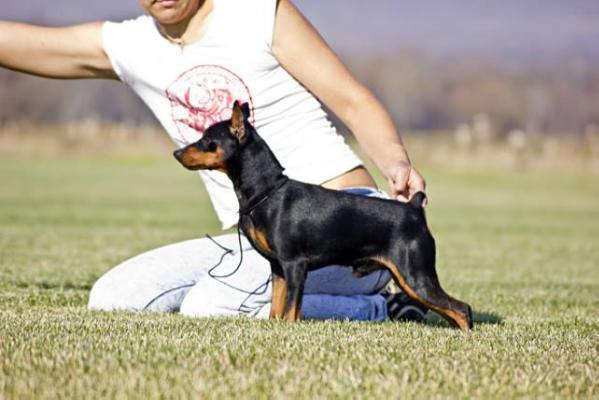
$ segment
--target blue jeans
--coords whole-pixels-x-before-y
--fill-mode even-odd
[[[191,240],[173,244],[143,253],[124,262],[110,270],[95,283],[90,294],[89,309],[110,310],[180,312],[185,315],[199,317],[244,315],[265,318],[269,316],[272,294],[270,264],[253,249],[245,237],[241,236],[241,252],[238,234],[229,234],[216,237]],[[388,283],[390,277],[387,271],[376,271],[362,278],[353,277],[351,268],[339,266],[330,266],[308,273],[302,310],[303,317],[307,319],[344,319],[366,321],[383,321],[388,317],[385,299],[376,293]],[[370,188],[355,188],[347,191],[370,196],[385,197],[384,193]]]

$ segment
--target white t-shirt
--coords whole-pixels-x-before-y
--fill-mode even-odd
[[[259,133],[267,142],[291,178],[315,184],[320,184],[360,165],[360,161],[331,124],[318,100],[282,68],[273,55],[271,47],[273,34],[276,0],[214,0],[215,5],[208,30],[200,41],[184,47],[172,44],[161,35],[153,19],[147,15],[119,23],[107,22],[102,26],[104,48],[116,73],[151,109],[175,143],[180,147],[197,141],[209,125],[230,118],[233,101],[249,102],[252,113],[251,120]],[[224,229],[238,222],[238,203],[227,175],[217,171],[200,171],[201,176]]]

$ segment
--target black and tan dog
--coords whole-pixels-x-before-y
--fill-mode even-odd
[[[223,171],[231,178],[240,206],[240,227],[255,249],[272,263],[273,297],[270,317],[274,319],[299,320],[304,287],[307,271],[335,264],[352,266],[358,276],[383,268],[387,269],[404,292],[420,304],[439,313],[454,326],[464,330],[472,329],[472,313],[468,305],[449,296],[440,286],[435,267],[435,242],[428,229],[422,204],[425,197],[424,193],[417,193],[409,203],[355,195],[293,180],[284,175],[282,167],[267,145],[248,121],[249,109],[247,103],[242,106],[235,102],[231,120],[220,122],[207,129],[202,139],[174,152],[175,157],[189,170],[207,169]]]

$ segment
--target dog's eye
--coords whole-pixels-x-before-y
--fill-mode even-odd
[[[210,142],[207,147],[207,151],[210,152],[215,152],[217,150],[217,146],[216,143],[212,142]]]

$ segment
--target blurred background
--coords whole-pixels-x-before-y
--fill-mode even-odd
[[[409,0],[378,0],[368,3],[358,0],[295,0],[297,4],[354,73],[384,101],[417,156],[424,162],[475,164],[480,163],[527,168],[553,166],[599,170],[599,3],[595,0],[443,0],[432,2]],[[0,150],[9,151],[24,145],[24,136],[32,132],[47,132],[53,138],[52,145],[91,150],[85,141],[108,135],[110,145],[120,146],[143,134],[145,143],[161,131],[155,120],[136,97],[120,83],[82,81],[58,82],[0,70]],[[49,25],[60,25],[99,20],[120,20],[136,16],[141,12],[136,1],[83,2],[74,0],[30,0],[25,2],[6,2],[0,10],[0,18]]]

